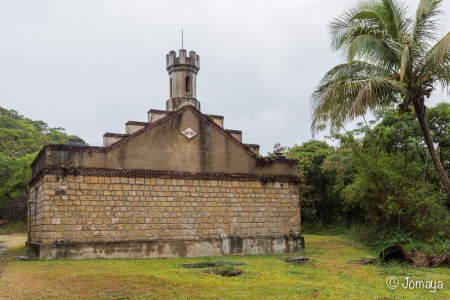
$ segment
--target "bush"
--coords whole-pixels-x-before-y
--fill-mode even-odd
[[[0,209],[0,219],[2,219],[6,221],[19,221],[26,222],[27,218],[27,205],[28,197],[20,197],[22,198],[17,198],[13,200],[5,201]]]

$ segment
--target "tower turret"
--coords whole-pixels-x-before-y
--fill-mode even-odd
[[[200,103],[196,98],[196,76],[200,68],[200,56],[193,51],[189,51],[189,56],[186,56],[186,50],[182,49],[179,52],[179,57],[177,57],[175,51],[171,51],[166,56],[166,68],[170,77],[169,81],[170,87],[170,97],[166,104],[166,110],[169,111],[177,110],[183,106],[189,104],[194,106],[200,111]]]

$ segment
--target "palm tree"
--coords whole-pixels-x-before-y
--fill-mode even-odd
[[[440,9],[442,0],[421,0],[419,4],[414,18],[409,18],[404,4],[393,0],[363,0],[330,23],[332,38],[332,49],[340,51],[347,62],[339,65],[327,72],[311,96],[312,124],[311,128],[314,135],[324,123],[328,123],[332,132],[336,132],[347,122],[368,112],[375,112],[393,102],[397,104],[400,113],[412,113],[416,116],[437,171],[449,195],[450,195],[450,182],[436,152],[426,119],[425,97],[429,97],[431,92],[440,87],[450,93],[450,32],[443,37],[439,35],[441,28],[436,18],[443,13]]]

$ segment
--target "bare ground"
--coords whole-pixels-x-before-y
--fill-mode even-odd
[[[0,248],[12,248],[24,245],[26,241],[27,236],[26,233],[13,233],[15,234],[7,235],[0,235]]]

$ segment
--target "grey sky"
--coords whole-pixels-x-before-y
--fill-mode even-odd
[[[165,66],[165,55],[171,50],[181,49],[181,27],[185,32],[184,49],[196,51],[201,57],[201,69],[197,78],[197,97],[201,102],[203,113],[225,115],[225,128],[243,130],[243,142],[260,144],[263,155],[272,150],[275,143],[291,146],[311,139],[309,117],[309,96],[325,72],[341,61],[338,55],[331,52],[327,23],[334,17],[354,4],[355,0],[326,1],[322,0],[272,1],[205,1],[60,1],[14,1],[2,0],[0,4],[0,106],[15,110],[29,118],[43,120],[53,127],[64,127],[67,133],[80,136],[92,145],[101,145],[104,132],[124,133],[127,120],[147,121],[146,113],[150,109],[165,109],[165,102],[169,96],[169,81]],[[450,1],[444,2],[446,31],[450,31]],[[433,99],[433,103],[450,98],[439,92]],[[406,1],[412,13],[420,0]]]

